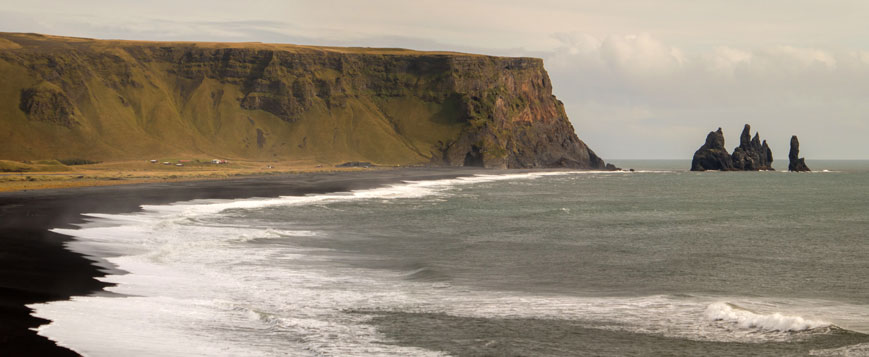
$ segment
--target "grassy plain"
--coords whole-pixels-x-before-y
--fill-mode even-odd
[[[364,168],[350,168],[319,164],[311,161],[276,161],[272,162],[250,161],[232,161],[226,164],[213,164],[206,158],[192,159],[164,158],[155,163],[146,160],[124,161],[66,166],[55,160],[32,161],[26,162],[0,160],[0,192],[113,185],[144,183],[227,179],[248,176],[274,175],[310,172],[325,172],[371,170]],[[183,160],[182,166],[176,166],[179,160]],[[389,169],[381,166],[373,169]],[[170,162],[165,166],[163,162]]]

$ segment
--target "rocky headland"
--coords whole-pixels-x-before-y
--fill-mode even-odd
[[[793,135],[790,141],[789,162],[788,170],[796,172],[806,172],[811,171],[808,167],[805,162],[805,158],[799,158],[799,141],[796,135]]]
[[[477,166],[495,168],[563,167],[614,170],[578,138],[561,102],[553,94],[550,80],[541,59],[498,57],[448,52],[421,52],[399,49],[344,48],[250,43],[216,43],[113,41],[0,32],[0,123],[6,130],[0,131],[0,158],[14,160],[77,158],[100,161],[192,157],[262,160],[307,160],[320,163],[365,162],[381,165]]]
[[[705,143],[695,153],[692,160],[691,171],[719,170],[724,171],[749,171],[772,170],[773,155],[765,139],[762,142],[757,132],[752,138],[750,125],[746,123],[740,137],[740,145],[734,149],[732,154],[728,153],[725,147],[723,132],[721,128],[708,134]]]

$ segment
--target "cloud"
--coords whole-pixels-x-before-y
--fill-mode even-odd
[[[787,139],[793,134],[800,134],[802,141],[824,143],[815,154],[822,157],[862,158],[869,154],[869,145],[860,138],[868,123],[869,104],[864,97],[869,91],[869,57],[866,52],[780,45],[755,48],[717,46],[706,50],[689,52],[644,33],[599,38],[583,33],[553,35],[561,46],[544,56],[557,94],[566,104],[568,113],[585,140],[605,156],[626,158],[639,157],[690,157],[708,130],[722,126],[734,144],[743,123],[750,123],[768,138],[776,153],[787,153]]]
[[[754,55],[750,52],[725,46],[715,48],[710,54],[704,54],[705,58],[701,59],[702,62],[707,64],[706,68],[711,72],[724,76],[733,76],[737,70],[750,65]]]
[[[648,34],[637,34],[639,35],[609,36],[600,43],[599,54],[604,63],[621,72],[636,76],[658,76],[667,75],[680,69],[685,63],[685,57],[681,50],[663,44]]]

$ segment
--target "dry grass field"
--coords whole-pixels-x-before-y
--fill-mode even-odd
[[[210,160],[202,159],[164,159],[152,164],[149,160],[126,161],[66,166],[54,160],[27,163],[14,161],[0,160],[0,192],[128,184],[162,182],[205,180],[218,180],[238,177],[316,172],[349,171],[375,169],[389,169],[389,167],[366,168],[338,167],[303,161],[262,162],[254,161],[234,161],[224,164],[213,164]],[[183,166],[177,166],[180,160]]]

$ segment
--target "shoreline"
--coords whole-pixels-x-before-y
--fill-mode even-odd
[[[73,228],[75,224],[84,222],[83,213],[123,213],[136,212],[144,204],[165,204],[196,199],[237,199],[255,197],[299,196],[373,188],[409,180],[427,180],[452,178],[472,175],[523,172],[539,170],[509,170],[450,168],[403,168],[386,170],[305,173],[247,177],[216,180],[203,180],[86,187],[7,192],[0,193],[0,251],[0,320],[5,321],[0,328],[0,354],[7,355],[74,356],[78,354],[36,333],[35,328],[50,322],[33,316],[26,305],[51,301],[66,300],[72,297],[95,293],[110,285],[96,279],[106,275],[93,259],[66,249],[65,244],[75,238],[48,231],[53,228]]]

